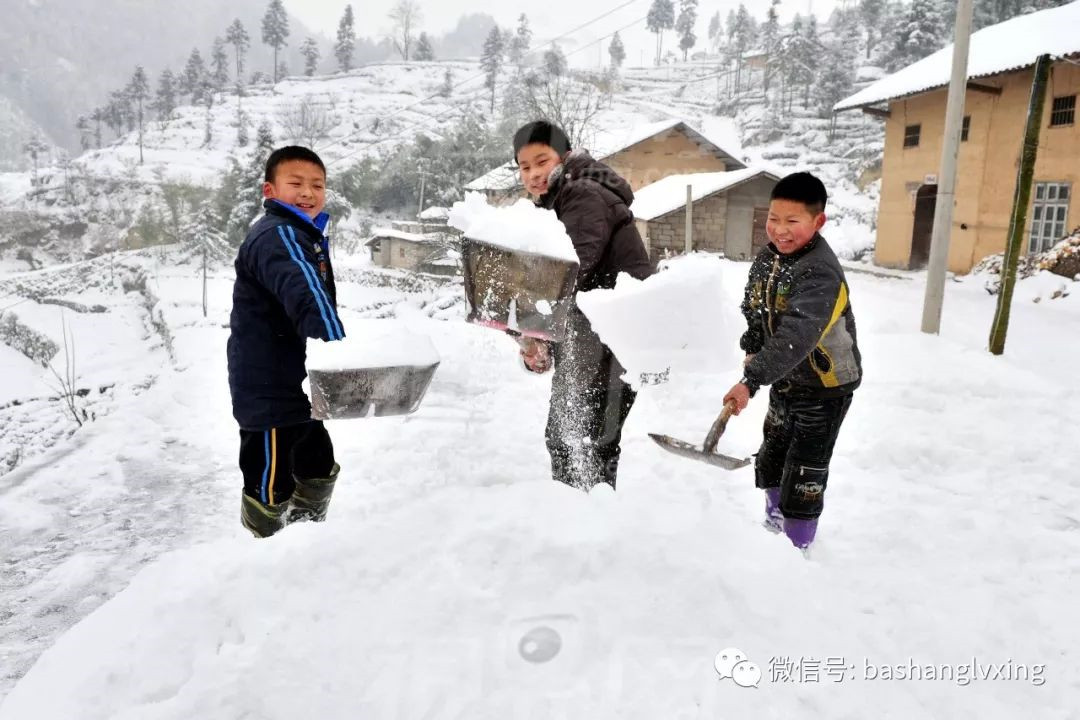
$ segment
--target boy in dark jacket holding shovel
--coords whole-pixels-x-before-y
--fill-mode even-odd
[[[234,416],[240,427],[240,465],[244,479],[240,520],[257,538],[273,535],[289,521],[324,519],[339,470],[329,435],[321,421],[312,420],[310,403],[301,386],[306,373],[306,338],[337,342],[345,337],[337,312],[335,286],[325,231],[329,218],[325,212],[325,165],[309,148],[290,146],[275,150],[267,161],[263,191],[266,214],[255,223],[238,251],[228,347],[228,370]]]
[[[773,189],[766,228],[771,243],[759,253],[751,268],[742,308],[748,327],[739,344],[747,354],[743,379],[728,392],[723,402],[735,404],[737,415],[761,386],[771,385],[763,441],[755,463],[756,486],[766,491],[766,526],[775,531],[783,531],[796,547],[805,548],[813,541],[822,508],[833,448],[855,391],[862,379],[861,359],[856,340],[856,330],[845,275],[837,257],[818,232],[825,223],[826,189],[819,179],[808,173],[796,173],[783,178]]]
[[[567,136],[558,126],[539,120],[519,129],[513,139],[514,153],[523,183],[539,206],[554,210],[565,226],[579,258],[577,292],[614,287],[618,273],[625,272],[641,280],[652,274],[652,265],[629,210],[634,195],[627,181],[582,150],[572,151]],[[580,309],[573,305],[568,314],[565,340],[555,345],[532,340],[521,353],[527,368],[540,373],[555,365],[546,435],[554,479],[587,491],[601,481],[615,487],[620,448],[621,431],[636,395],[621,378],[624,371],[609,348],[603,344]]]

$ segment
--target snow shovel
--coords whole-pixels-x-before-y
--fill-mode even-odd
[[[729,470],[736,470],[750,464],[749,458],[740,459],[721,454],[715,452],[716,446],[736,408],[735,404],[730,402],[725,405],[723,410],[710,429],[702,447],[665,435],[650,433],[649,435],[658,445],[672,453],[688,458],[701,461]]]

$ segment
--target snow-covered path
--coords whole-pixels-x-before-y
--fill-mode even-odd
[[[840,438],[821,533],[809,561],[760,526],[761,499],[748,469],[728,474],[665,455],[645,437],[651,429],[692,437],[705,431],[736,370],[645,389],[626,428],[619,492],[586,495],[549,482],[542,436],[548,382],[515,366],[515,344],[489,330],[431,319],[409,300],[396,307],[396,320],[430,336],[444,358],[423,406],[413,417],[339,422],[329,426],[344,472],[327,524],[292,528],[267,542],[253,542],[238,529],[235,429],[229,415],[223,361],[228,282],[214,284],[211,319],[201,320],[193,278],[166,279],[159,290],[173,334],[177,369],[74,438],[77,446],[57,462],[29,468],[16,488],[0,477],[0,551],[4,556],[0,658],[16,658],[16,676],[40,653],[37,663],[0,703],[0,720],[67,718],[615,718],[812,717],[849,718],[1074,717],[1080,628],[1069,620],[1080,569],[1080,453],[1067,437],[1080,421],[1080,390],[1067,360],[1080,355],[1080,297],[1030,302],[1042,280],[1029,281],[1018,295],[1007,356],[995,359],[983,350],[993,304],[974,280],[950,285],[941,338],[917,334],[922,282],[852,275],[850,279],[867,374]],[[975,658],[996,679],[880,680],[881,666],[948,665],[955,674]],[[717,678],[713,657],[725,647],[739,647],[765,676],[756,691]],[[727,431],[726,452],[754,452],[766,403],[761,397]],[[748,266],[725,265],[725,287],[736,294]],[[11,566],[35,578],[6,584]],[[358,308],[369,290],[345,287]]]

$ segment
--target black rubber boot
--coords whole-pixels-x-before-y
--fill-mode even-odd
[[[266,505],[242,492],[241,521],[244,527],[251,531],[255,537],[260,538],[270,537],[283,528],[286,522],[285,515],[289,506],[288,502],[275,505]]]
[[[325,520],[336,480],[340,471],[340,466],[335,463],[328,477],[324,478],[304,479],[296,478],[294,492],[291,498],[291,506],[286,520],[290,523],[303,521],[320,522]]]

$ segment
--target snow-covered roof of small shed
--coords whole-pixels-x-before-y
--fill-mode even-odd
[[[371,237],[364,244],[369,245],[381,239],[396,239],[418,244],[424,244],[437,242],[437,238],[429,235],[407,232],[390,228],[378,227],[372,230]]]
[[[746,168],[739,170],[725,172],[699,173],[668,176],[635,192],[635,196],[631,208],[636,220],[653,220],[685,206],[687,185],[692,186],[692,198],[695,203],[716,193],[727,190],[761,176],[777,181],[779,177],[761,168]]]
[[[1016,70],[1032,65],[1041,54],[1049,54],[1057,58],[1080,53],[1080,0],[1065,5],[1017,17],[982,29],[971,35],[968,66],[968,80]],[[937,52],[878,81],[836,104],[834,110],[839,111],[859,108],[916,94],[948,85],[951,76],[953,45],[951,44]]]

